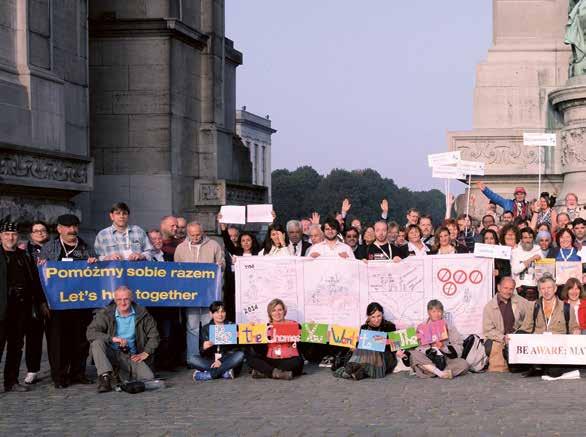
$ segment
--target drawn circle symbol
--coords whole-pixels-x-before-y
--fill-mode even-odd
[[[469,275],[469,279],[472,284],[479,284],[483,279],[483,275],[481,271],[477,270],[473,270]]]
[[[452,282],[446,282],[443,286],[443,293],[447,296],[453,296],[457,291],[457,285]]]
[[[453,275],[453,279],[456,284],[463,284],[467,279],[467,275],[465,271],[461,270],[456,270]]]
[[[442,282],[446,282],[450,280],[452,275],[450,270],[446,268],[443,268],[439,270],[437,274],[437,278]]]

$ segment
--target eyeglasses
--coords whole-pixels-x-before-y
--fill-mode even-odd
[[[48,233],[48,231],[44,229],[42,230],[36,229],[38,230],[32,230],[32,233],[39,234],[44,234]]]

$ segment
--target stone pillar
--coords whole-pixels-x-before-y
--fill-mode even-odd
[[[558,145],[561,150],[561,165],[563,177],[563,185],[560,194],[560,203],[564,203],[565,195],[570,192],[577,194],[580,203],[584,204],[586,200],[586,148],[586,76],[577,76],[569,79],[566,86],[550,93],[549,98],[552,104],[561,114],[563,122],[563,127],[560,132]]]

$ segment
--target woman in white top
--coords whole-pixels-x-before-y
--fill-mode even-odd
[[[408,225],[406,231],[408,243],[408,248],[409,256],[425,256],[430,249],[422,240],[422,232],[418,225]]]
[[[279,224],[273,224],[269,226],[265,240],[263,245],[263,249],[259,252],[258,256],[277,256],[281,257],[286,256],[294,256],[292,247],[289,247],[289,242],[288,237],[283,227]]]

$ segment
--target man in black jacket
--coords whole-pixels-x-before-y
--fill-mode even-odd
[[[129,373],[129,380],[149,380],[155,378],[148,364],[152,362],[152,357],[159,344],[159,335],[154,318],[141,306],[133,302],[133,293],[127,286],[119,286],[114,293],[114,301],[98,313],[87,329],[87,338],[91,345],[91,353],[97,369],[98,377],[98,393],[112,391],[112,374],[115,366]]]
[[[0,227],[0,238],[1,242],[0,253],[0,357],[1,360],[5,344],[7,345],[7,352],[4,371],[4,391],[23,392],[28,391],[28,388],[18,383],[18,377],[21,361],[24,342],[24,336],[35,306],[41,311],[46,312],[46,305],[37,269],[31,257],[24,250],[17,248],[18,240],[17,224],[6,221]]]
[[[72,309],[70,310],[52,310],[47,322],[47,332],[48,352],[52,379],[56,388],[64,388],[71,384],[89,384],[94,383],[85,375],[89,346],[84,333],[92,318],[92,309]],[[40,261],[86,261],[90,263],[96,262],[97,258],[93,249],[78,236],[80,220],[74,215],[66,214],[58,217],[57,222],[57,231],[59,236],[44,245],[39,256]]]

